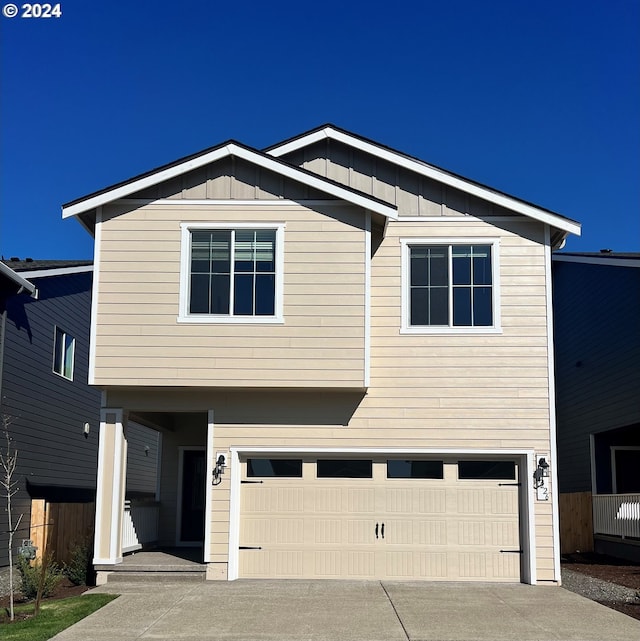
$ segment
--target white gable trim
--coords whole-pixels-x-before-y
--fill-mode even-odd
[[[559,262],[575,263],[586,264],[590,264],[604,266],[630,267],[635,268],[640,268],[640,259],[626,258],[613,258],[593,256],[575,256],[559,254],[552,254],[552,262]]]
[[[94,264],[85,266],[62,268],[56,268],[27,271],[21,272],[26,275],[31,279],[34,278],[40,278],[65,275],[70,275],[80,273],[92,272],[94,269]]]
[[[391,163],[497,205],[527,216],[550,225],[558,229],[580,236],[581,232],[580,224],[563,218],[513,198],[455,176],[437,168],[337,130],[329,126],[321,130],[285,143],[268,151],[269,154],[278,157],[307,146],[326,138],[332,139]]]
[[[75,216],[166,181],[226,157],[233,156],[328,194],[387,217],[397,219],[397,207],[382,203],[377,200],[335,184],[318,176],[309,175],[296,167],[290,166],[235,144],[231,143],[186,161],[126,183],[62,208],[62,218]]]
[[[7,277],[23,290],[25,290],[31,295],[35,297],[37,291],[36,286],[8,266],[0,261],[0,273]]]

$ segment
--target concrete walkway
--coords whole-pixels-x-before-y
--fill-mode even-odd
[[[123,641],[133,640],[176,641],[613,641],[640,641],[640,622],[560,588],[520,585],[342,581],[262,580],[240,580],[233,582],[216,582],[173,584],[161,583],[122,583],[104,586],[91,591],[121,593],[120,597],[103,608],[55,637],[55,641]]]

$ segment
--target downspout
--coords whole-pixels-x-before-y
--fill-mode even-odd
[[[2,388],[3,378],[4,347],[5,341],[5,336],[6,322],[7,312],[5,307],[2,312],[1,316],[0,325],[0,414],[3,403]]]

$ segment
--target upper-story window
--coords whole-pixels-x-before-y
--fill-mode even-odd
[[[75,346],[75,338],[58,327],[55,327],[54,342],[53,371],[61,376],[73,381]]]
[[[182,285],[179,320],[189,322],[282,322],[282,285],[283,257],[282,246],[284,224],[241,224],[227,225],[199,224],[183,224],[182,255]]]
[[[497,254],[498,242],[484,239],[441,241],[432,241],[424,239],[406,239],[401,241],[403,254],[402,263],[403,296],[402,331],[407,333],[474,332],[499,331],[498,281]]]

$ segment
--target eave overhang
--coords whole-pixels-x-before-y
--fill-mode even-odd
[[[0,262],[0,277],[4,280],[9,282],[12,284],[12,288],[16,294],[26,292],[32,297],[37,298],[37,289],[35,285],[28,280],[24,278],[2,262]]]

